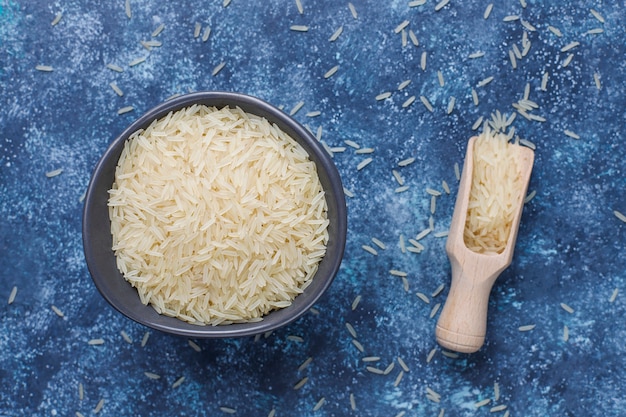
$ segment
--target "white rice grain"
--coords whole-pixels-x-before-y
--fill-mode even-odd
[[[490,407],[490,412],[493,413],[502,411],[506,410],[507,406],[507,405],[502,404],[500,405],[495,406],[491,408]]]
[[[64,313],[58,308],[54,305],[51,305],[51,308],[54,313],[58,316],[62,318],[63,316],[64,318]]]
[[[593,76],[595,85],[598,90],[601,90],[601,82],[600,75],[598,72],[594,72]]]
[[[536,326],[535,324],[530,324],[528,325],[523,325],[518,327],[518,330],[521,332],[525,332],[533,330]]]
[[[481,400],[475,403],[474,402],[474,407],[477,408],[479,408],[489,404],[491,401],[490,397],[485,399]]]
[[[493,7],[493,3],[490,3],[486,8],[484,12],[483,17],[485,20],[489,17],[492,11]]]
[[[398,162],[398,166],[403,167],[407,166],[415,162],[415,158],[413,157],[409,157],[411,158],[407,158]]]
[[[131,7],[130,0],[126,0],[125,3],[125,12],[126,16],[130,19],[132,16],[132,12]]]
[[[525,204],[529,203],[536,195],[536,190],[532,190],[524,199],[523,201],[524,203]]]
[[[351,408],[352,410],[356,410],[356,404],[355,397],[353,393],[350,393],[349,399]]]
[[[475,106],[478,106],[479,102],[479,99],[476,91],[473,87],[471,90],[471,92],[472,100]]]
[[[623,222],[626,223],[626,215],[625,215],[619,211],[615,210],[614,209],[613,213],[615,216],[616,217]]]
[[[144,374],[148,379],[156,380],[160,379],[160,375],[159,375],[155,373],[146,371]]]
[[[593,9],[590,9],[590,12],[594,18],[595,18],[601,23],[605,23],[605,20],[603,16],[597,11]]]
[[[52,170],[45,173],[45,175],[47,178],[51,178],[55,177],[59,175],[63,172],[63,169],[61,168],[57,168],[59,169]]]
[[[449,2],[449,0],[442,0],[438,2],[435,7],[435,11],[438,11],[444,8]]]
[[[60,12],[58,12],[55,16],[51,23],[51,26],[56,26],[60,21],[62,17],[62,13]]]
[[[312,357],[308,357],[298,368],[298,372],[302,372],[303,371],[312,363],[313,359]]]
[[[215,67],[214,68],[212,71],[212,76],[216,76],[225,66],[226,64],[227,63],[223,61]]]
[[[124,341],[128,343],[128,344],[132,344],[132,340],[128,334],[123,330],[120,333]]]
[[[93,410],[94,415],[95,414],[99,413],[102,409],[104,405],[105,401],[104,399],[100,399],[96,406]]]
[[[368,165],[373,161],[373,158],[369,157],[371,158],[366,158],[357,165],[356,169],[359,171],[366,167]]]
[[[374,98],[378,101],[384,100],[390,97],[391,97],[392,92],[386,92],[379,94]]]
[[[235,414],[237,410],[231,407],[224,406],[220,406],[220,411],[221,411],[226,414]]]
[[[194,32],[193,34],[194,38],[198,38],[200,35],[202,27],[201,23],[197,22],[196,22],[194,26]]]
[[[580,42],[576,41],[573,41],[569,43],[561,48],[560,52],[565,52],[570,51],[570,50],[575,48],[580,45]]]
[[[357,336],[357,334],[353,326],[348,322],[345,323],[346,328],[353,338],[355,339],[359,338]]]
[[[401,91],[408,86],[411,82],[411,81],[412,80],[408,79],[404,81],[403,81],[398,85],[397,90],[400,91]]]
[[[454,109],[455,104],[455,100],[456,100],[454,96],[451,96],[448,102],[447,111],[447,113],[448,115],[452,113]]]
[[[609,302],[612,303],[615,301],[618,295],[619,289],[617,288],[615,288],[612,293],[609,299]],[[626,217],[624,221],[626,222]]]
[[[427,363],[430,363],[434,357],[437,351],[437,349],[435,346],[428,354],[426,360]]]
[[[399,24],[394,30],[394,33],[398,34],[399,33],[409,25],[410,21],[409,20],[405,20]]]
[[[398,374],[396,378],[393,383],[394,387],[398,387],[404,375],[404,371],[401,370]]]
[[[307,32],[309,29],[309,27],[305,25],[291,25],[290,28],[291,31],[302,32]]]
[[[304,14],[304,9],[301,0],[297,0],[295,1],[297,9],[299,14]]]
[[[362,298],[362,296],[361,295],[357,295],[353,301],[351,305],[351,310],[354,311],[356,310]]]
[[[323,76],[326,79],[330,78],[332,76],[338,71],[339,67],[339,65],[336,65],[327,71]]]
[[[107,64],[106,67],[111,70],[120,73],[124,71],[123,68],[117,65],[113,64]]]
[[[9,305],[12,304],[15,300],[17,294],[17,290],[18,290],[17,286],[13,286],[8,299],[8,303]]]
[[[185,380],[185,376],[181,376],[172,384],[172,388],[174,389],[180,386]]]
[[[304,105],[305,104],[304,101],[298,101],[300,102],[296,103],[290,111],[289,114],[292,116],[296,114]]]
[[[409,38],[414,46],[416,47],[419,46],[419,41],[413,30],[409,30],[408,34]]]
[[[330,37],[328,41],[333,42],[337,40],[343,31],[343,26],[340,26],[340,27],[336,29]]]
[[[569,339],[569,329],[567,325],[564,325],[563,330],[562,338],[564,342],[567,342]]]
[[[427,110],[432,113],[434,111],[433,107],[427,97],[421,95],[420,98],[421,101]]]
[[[126,113],[131,112],[135,109],[134,108],[133,106],[127,106],[120,108],[117,112],[118,115],[122,115]]]
[[[35,69],[42,72],[51,72],[55,69],[51,66],[47,65],[36,65]]]
[[[293,387],[294,390],[298,390],[301,388],[308,382],[309,378],[308,377],[304,377],[298,381]]]
[[[114,92],[120,97],[124,95],[123,91],[119,88],[115,82],[111,82],[110,85]]]
[[[100,338],[96,338],[88,341],[88,345],[94,346],[97,345],[101,345],[105,343],[104,339]]]
[[[412,95],[414,96],[410,96],[407,100],[402,103],[402,108],[406,108],[412,104],[415,101],[416,97],[416,96]]]
[[[197,352],[201,352],[202,350],[202,348],[196,343],[192,340],[188,340],[188,344],[193,350]]]
[[[128,63],[129,67],[133,67],[142,63],[146,61],[147,57],[148,56],[143,56],[135,59]]]
[[[445,84],[445,82],[443,74],[439,69],[437,72],[438,81],[440,86],[443,87]]]
[[[438,304],[435,304],[430,313],[429,316],[430,319],[434,318],[437,313],[439,310],[441,306],[441,303],[436,303]]]
[[[498,382],[494,382],[494,400],[497,401],[499,400],[500,396],[500,387]]]
[[[313,408],[313,411],[318,411],[325,403],[326,402],[325,397],[321,397],[318,401]]]
[[[561,308],[567,312],[571,314],[574,313],[574,309],[568,305],[564,303],[560,303]]]
[[[426,69],[427,63],[427,52],[425,51],[423,51],[421,55],[420,62],[420,66],[423,71],[427,70]]]
[[[471,59],[475,59],[480,58],[485,56],[485,52],[483,51],[477,51],[468,55],[468,58]]]
[[[348,7],[354,19],[358,19],[358,15],[357,11],[355,7],[352,3],[348,3]]]
[[[430,302],[429,297],[424,294],[420,292],[417,292],[416,294],[418,298],[419,298],[427,304],[431,303]]]
[[[162,22],[152,33],[151,35],[152,37],[156,37],[164,30],[165,26]]]
[[[211,32],[211,28],[208,26],[206,26],[203,32],[202,39],[201,37],[202,42],[207,42],[207,41],[209,38]]]
[[[358,340],[354,339],[353,338],[352,343],[357,349],[358,350],[362,353],[364,352],[364,348],[363,346]]]
[[[564,133],[565,135],[571,138],[579,140],[580,138],[580,136],[574,132],[570,130],[566,129],[565,128]]]
[[[142,338],[141,342],[141,346],[142,348],[146,346],[147,343],[150,336],[150,332],[145,332]]]

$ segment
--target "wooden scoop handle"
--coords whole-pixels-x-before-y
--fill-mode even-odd
[[[479,280],[475,279],[478,272],[476,263],[472,262],[463,266],[456,260],[451,260],[452,278],[450,291],[436,326],[436,336],[438,343],[443,347],[455,351],[465,353],[472,353],[478,351],[484,342],[486,333],[488,305],[491,289],[500,272]]]

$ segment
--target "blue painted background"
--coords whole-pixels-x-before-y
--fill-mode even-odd
[[[436,12],[436,2],[352,0],[357,17],[344,1],[302,0],[304,12],[299,14],[295,1],[202,1],[155,2],[131,0],[131,18],[126,17],[124,1],[0,1],[0,416],[91,415],[102,399],[101,416],[214,415],[267,416],[273,409],[276,416],[439,416],[492,416],[491,407],[508,406],[495,415],[526,416],[622,416],[626,407],[625,324],[626,226],[612,211],[626,213],[624,125],[626,121],[626,4],[622,1],[513,1],[497,1],[488,19],[483,16],[489,1],[453,1]],[[117,314],[96,292],[83,259],[81,237],[82,200],[92,168],[110,141],[140,114],[174,94],[201,90],[229,90],[255,95],[289,111],[301,100],[305,104],[294,116],[331,147],[346,147],[333,155],[349,193],[349,235],[342,270],[314,311],[288,327],[257,339],[195,340],[199,353],[185,339],[152,331],[142,347],[146,329]],[[491,296],[487,341],[479,353],[454,357],[438,348],[429,362],[437,316],[429,317],[434,306],[445,301],[450,279],[444,239],[430,234],[420,242],[427,248],[421,254],[401,253],[399,238],[411,238],[427,227],[431,213],[427,187],[441,190],[444,179],[453,191],[436,198],[435,232],[448,230],[457,187],[453,164],[462,162],[466,142],[478,117],[488,120],[496,110],[511,115],[527,84],[543,123],[517,115],[513,123],[519,136],[536,144],[536,162],[529,189],[537,194],[525,207],[514,262],[496,283]],[[515,43],[521,51],[524,31],[532,46],[514,70],[508,56]],[[420,42],[417,47],[393,30],[405,20]],[[374,256],[362,249],[374,236],[387,245]],[[208,41],[194,37],[195,23],[212,28]],[[408,190],[397,194],[393,168],[405,179]],[[373,154],[357,154],[346,139],[374,149]],[[352,324],[365,351],[357,350],[345,323]],[[407,271],[408,292],[400,278],[390,275],[392,269]],[[395,365],[387,375],[373,374],[366,367],[386,368]],[[397,384],[401,358],[409,368]],[[162,42],[148,52],[141,40]],[[374,161],[360,171],[355,167],[368,156]],[[308,25],[307,33],[290,30],[291,25]],[[328,39],[342,25],[344,31],[334,43]],[[120,98],[109,85],[113,81],[125,92]],[[451,95],[457,99],[452,114],[446,112]],[[323,75],[337,64],[340,69],[327,80]],[[574,40],[581,44],[567,52],[560,50]],[[418,291],[431,297],[429,305],[416,297]],[[401,168],[397,162],[412,157],[416,162]],[[536,30],[508,18],[516,14]],[[433,112],[426,110],[420,95],[432,102]],[[518,326],[536,324],[531,332],[519,332]],[[546,91],[541,90],[542,74],[549,73]],[[430,296],[440,284],[447,285],[440,296]],[[157,37],[150,36],[162,22],[166,27]],[[14,303],[7,302],[13,287],[18,287]],[[48,179],[46,173],[62,168],[62,174]],[[128,105],[135,110],[118,116],[118,110]],[[393,92],[387,100],[375,100],[382,92]],[[306,376],[309,380],[298,391],[293,387]],[[362,362],[368,355],[381,357],[378,362]],[[114,72],[105,65],[118,64],[124,72]],[[37,65],[52,66],[52,72],[37,71]],[[410,85],[398,92],[398,84],[410,78]],[[131,67],[129,63],[145,55],[145,62]],[[493,75],[493,81],[478,88],[477,83]],[[314,358],[307,368],[297,370],[308,357]],[[492,401],[479,409],[474,405],[485,398]],[[568,326],[570,339],[563,341],[563,327]],[[350,307],[357,296],[363,297],[355,310]],[[579,140],[565,135],[565,129],[577,133]],[[133,340],[129,345],[120,334],[123,330]],[[63,14],[57,25],[50,25],[58,12]],[[547,26],[558,28],[563,36],[556,36]],[[421,65],[422,52],[427,53],[425,70]],[[480,100],[473,104],[472,87]],[[481,50],[482,58],[468,58]],[[495,400],[496,381],[501,395]],[[570,314],[560,304],[574,308]]]

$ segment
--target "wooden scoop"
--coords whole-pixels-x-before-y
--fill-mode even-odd
[[[472,181],[474,144],[477,138],[473,136],[469,141],[459,188],[446,246],[446,251],[451,263],[452,278],[450,291],[436,327],[436,339],[441,346],[454,351],[466,353],[476,352],[483,344],[485,340],[489,294],[496,279],[511,263],[524,201],[534,161],[534,152],[529,148],[519,146],[518,164],[524,185],[524,189],[516,203],[517,210],[513,219],[507,243],[503,252],[498,254],[483,254],[472,251],[465,246],[464,234]]]

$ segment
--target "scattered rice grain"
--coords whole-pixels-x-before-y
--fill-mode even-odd
[[[603,16],[597,11],[593,9],[590,9],[590,12],[593,16],[595,18],[600,22],[603,23],[605,23],[605,20]]]
[[[491,413],[503,411],[507,408],[507,405],[502,404],[500,405],[495,406],[489,409]]]
[[[298,372],[302,372],[304,370],[312,363],[313,359],[312,357],[308,357],[298,368]]]
[[[125,12],[126,16],[130,19],[132,16],[132,12],[131,7],[130,0],[126,0],[125,3]]]
[[[609,299],[609,302],[612,303],[616,300],[619,290],[618,288],[615,288],[612,293]],[[623,221],[626,221],[626,217],[625,220]]]
[[[411,158],[407,158],[398,162],[398,166],[403,167],[407,166],[411,164],[415,161],[415,158],[413,157],[409,157]]]
[[[159,375],[155,373],[146,371],[144,374],[147,378],[154,380],[156,380],[160,379],[160,375]]]
[[[489,15],[490,15],[493,8],[493,3],[490,3],[486,8],[484,12],[483,17],[485,20],[488,19]]]
[[[458,353],[445,350],[442,350],[442,355],[444,355],[446,357],[453,359],[457,359],[459,358],[459,354]]]
[[[147,343],[150,336],[150,334],[149,332],[145,332],[142,338],[141,345],[141,347],[145,347]]]
[[[570,130],[566,129],[565,128],[564,133],[565,135],[571,138],[579,140],[580,138],[580,136],[574,132]]]
[[[124,93],[123,92],[117,85],[115,82],[111,82],[110,85],[113,90],[117,95],[121,97]]]
[[[560,303],[561,308],[562,308],[567,312],[571,314],[574,313],[574,309],[568,305],[564,303]]]
[[[304,13],[304,9],[302,4],[301,1],[302,0],[297,0],[295,1],[297,9],[300,15]]]
[[[479,408],[484,406],[490,403],[491,401],[491,399],[489,398],[485,398],[487,399],[484,399],[475,403],[474,404],[475,408]]]
[[[35,68],[36,70],[44,72],[51,72],[54,70],[52,66],[46,65],[37,65]]]
[[[419,298],[426,303],[429,304],[430,302],[429,297],[424,294],[420,292],[417,292],[416,294],[418,298]]]
[[[51,26],[56,26],[60,21],[62,17],[62,13],[60,12],[58,12],[55,16],[51,23]]]
[[[422,95],[421,97],[420,95],[420,99],[428,111],[432,113],[434,111],[433,107],[429,101],[428,98]]]
[[[360,162],[357,166],[357,171],[359,171],[366,167],[368,165],[373,161],[373,158],[369,157],[371,158],[366,158]]]
[[[436,315],[439,310],[441,306],[441,303],[437,303],[432,309],[428,317],[432,319]]]
[[[236,409],[229,407],[225,406],[221,406],[220,409],[223,413],[230,414],[234,414],[236,413]]]
[[[291,25],[290,28],[290,30],[298,32],[307,32],[309,29],[309,27],[305,25]]]
[[[394,33],[398,34],[399,33],[409,25],[409,20],[405,20],[399,24],[394,30]]]
[[[326,402],[325,397],[321,397],[318,401],[313,408],[313,411],[318,411],[325,403]]]
[[[120,108],[117,112],[118,115],[122,115],[126,113],[130,112],[134,110],[134,107],[132,106],[127,106]]]
[[[596,71],[593,75],[595,84],[597,89],[599,90],[601,89],[601,85],[600,74],[597,72]]]
[[[562,47],[560,51],[562,52],[566,52],[580,45],[580,42],[576,41],[573,41]]]
[[[564,342],[567,342],[569,339],[569,329],[567,325],[564,325],[563,329],[563,333],[562,338]]]
[[[352,341],[353,344],[357,349],[358,350],[363,353],[364,352],[364,348],[363,346],[358,340],[354,339]]]
[[[225,67],[226,63],[227,62],[222,62],[216,66],[212,71],[212,76],[214,76],[216,75]]]
[[[371,238],[371,239],[373,243],[381,249],[386,249],[386,245],[381,241],[378,239],[374,237]]]
[[[99,413],[102,409],[104,405],[105,400],[104,399],[100,399],[93,411],[94,415],[95,414]]]
[[[398,387],[404,375],[404,371],[401,370],[398,374],[395,380],[394,381],[394,387]]]
[[[449,2],[449,0],[441,0],[441,1],[437,3],[435,7],[435,11],[438,11],[444,8]]]
[[[180,386],[185,380],[185,376],[182,376],[176,380],[172,385],[172,388],[176,388]]]
[[[355,311],[359,304],[362,298],[362,296],[361,295],[357,295],[353,301],[351,305],[351,306],[352,311]]]
[[[132,340],[128,334],[123,330],[120,333],[125,342],[129,343],[127,344],[132,344]]]
[[[535,196],[536,194],[536,190],[532,190],[524,199],[524,204],[526,204],[530,202]]]
[[[162,22],[152,33],[151,35],[152,37],[156,37],[164,30],[165,26]]]
[[[426,70],[427,60],[427,52],[425,51],[423,51],[421,55],[420,64],[421,69],[424,71]]]
[[[294,390],[298,390],[304,386],[307,382],[309,378],[308,377],[304,377],[296,383],[293,388]]]
[[[408,34],[409,38],[414,46],[419,46],[419,41],[413,30],[409,30]]]
[[[455,101],[455,97],[453,96],[451,96],[448,103],[447,109],[447,113],[448,115],[452,113],[454,109]]]
[[[434,357],[437,351],[437,349],[435,346],[428,354],[426,360],[427,363],[430,363]]]
[[[445,284],[440,284],[431,295],[433,298],[438,296],[444,289],[445,288]]]
[[[518,329],[520,332],[524,332],[533,330],[536,326],[535,324],[531,324],[529,325],[523,325],[518,327]]]
[[[337,29],[336,29],[334,33],[330,36],[329,41],[332,42],[336,41],[343,31],[343,26],[341,26]]]
[[[348,322],[345,323],[346,328],[351,335],[354,339],[357,339],[357,334],[353,326]]]
[[[350,401],[350,405],[352,410],[356,410],[356,406],[355,397],[353,393],[350,393],[349,399]]]
[[[348,3],[348,6],[351,13],[354,19],[357,19],[358,17],[358,15],[355,7],[352,3]]]
[[[403,102],[402,107],[403,108],[405,108],[409,106],[415,101],[416,97],[416,96],[412,95],[414,96],[409,97],[406,101]]]
[[[13,286],[8,299],[8,303],[9,305],[13,303],[16,297],[18,288],[16,287],[18,286]]]
[[[54,313],[58,316],[60,317],[64,317],[64,313],[58,308],[54,305],[51,305],[51,308]]]
[[[128,63],[129,67],[133,67],[142,63],[146,61],[147,57],[148,56],[143,56],[132,60],[129,64]]]

